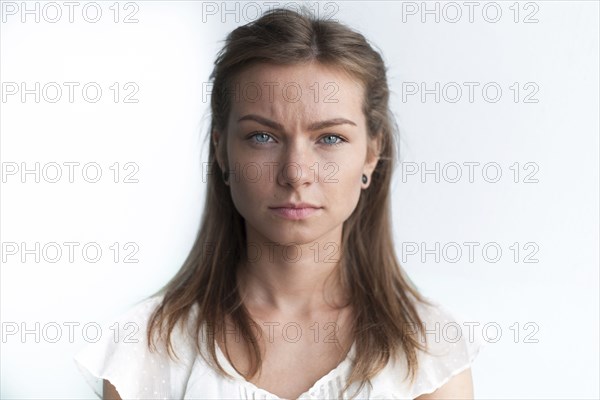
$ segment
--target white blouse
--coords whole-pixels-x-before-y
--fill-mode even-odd
[[[234,379],[221,376],[197,353],[192,342],[193,334],[191,330],[186,335],[177,324],[171,336],[174,349],[181,361],[177,362],[169,358],[164,347],[157,345],[157,352],[150,352],[147,346],[146,327],[150,315],[162,298],[155,297],[140,302],[112,322],[104,324],[100,340],[88,344],[75,355],[74,360],[77,366],[98,397],[102,399],[102,379],[109,380],[115,387],[123,400],[134,399],[281,399],[275,395],[250,383],[237,373],[217,345],[216,350],[219,362]],[[477,336],[470,334],[468,327],[437,303],[432,307],[417,303],[416,307],[427,329],[427,343],[434,354],[428,354],[417,349],[419,365],[415,381],[409,386],[403,357],[399,357],[395,364],[392,360],[372,381],[372,389],[367,383],[355,398],[360,399],[413,399],[422,394],[433,392],[447,382],[453,376],[469,368],[479,351],[486,344]],[[351,370],[351,359],[355,354],[355,345],[353,344],[346,358],[336,367],[316,382],[297,399],[336,399]],[[354,383],[344,394],[344,399],[355,393],[360,383]],[[206,349],[206,333],[203,325],[201,332],[201,346]],[[185,329],[191,329],[191,317]],[[192,309],[197,313],[197,305]]]

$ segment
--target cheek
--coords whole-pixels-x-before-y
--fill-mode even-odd
[[[260,179],[255,179],[260,172],[257,168],[257,163],[245,158],[243,153],[234,147],[230,149],[229,156],[229,169],[230,173],[229,184],[229,188],[233,203],[242,216],[247,212],[250,204],[258,204],[261,191],[261,184]]]
[[[241,157],[236,159],[235,163],[230,163],[230,179],[229,188],[234,205],[243,218],[252,220],[254,216],[264,211],[272,201],[272,195],[274,191],[274,173],[257,160],[246,160]]]
[[[337,182],[325,183],[323,186],[327,193],[328,202],[331,208],[335,209],[335,212],[346,218],[350,216],[358,203],[361,193],[361,183],[362,169],[355,168],[353,167],[351,171],[346,168],[345,173],[341,168],[336,175],[332,175],[335,181],[337,175]]]
[[[248,213],[256,212],[257,208],[262,206],[265,201],[264,197],[268,195],[268,190],[260,180],[255,182],[247,179],[248,175],[253,181],[256,174],[254,169],[244,172],[243,170],[238,174],[239,178],[235,181],[236,177],[230,177],[230,189],[232,200],[236,208],[241,215],[246,218],[249,214]]]

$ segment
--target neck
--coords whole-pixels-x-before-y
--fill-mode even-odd
[[[338,280],[337,264],[340,260],[341,248],[341,231],[308,243],[287,245],[277,244],[260,238],[249,229],[247,252],[249,259],[238,268],[237,275],[242,298],[245,304],[253,309],[296,316],[307,316],[325,311],[330,311],[344,303],[345,297]]]

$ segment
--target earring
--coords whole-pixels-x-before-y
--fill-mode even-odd
[[[226,184],[228,183],[229,175],[229,171],[224,171],[222,175],[223,180]]]
[[[362,181],[365,185],[368,181],[368,178],[364,173],[362,176]]]

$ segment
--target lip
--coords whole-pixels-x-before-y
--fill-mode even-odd
[[[281,207],[271,208],[270,206],[270,210],[274,212],[277,215],[286,219],[295,220],[299,220],[307,218],[320,210],[320,208],[310,207],[295,208],[291,207]]]
[[[287,203],[278,205],[270,207],[268,208],[290,208],[294,209],[299,208],[322,208],[318,206],[310,203],[303,202],[295,203],[289,202]]]

